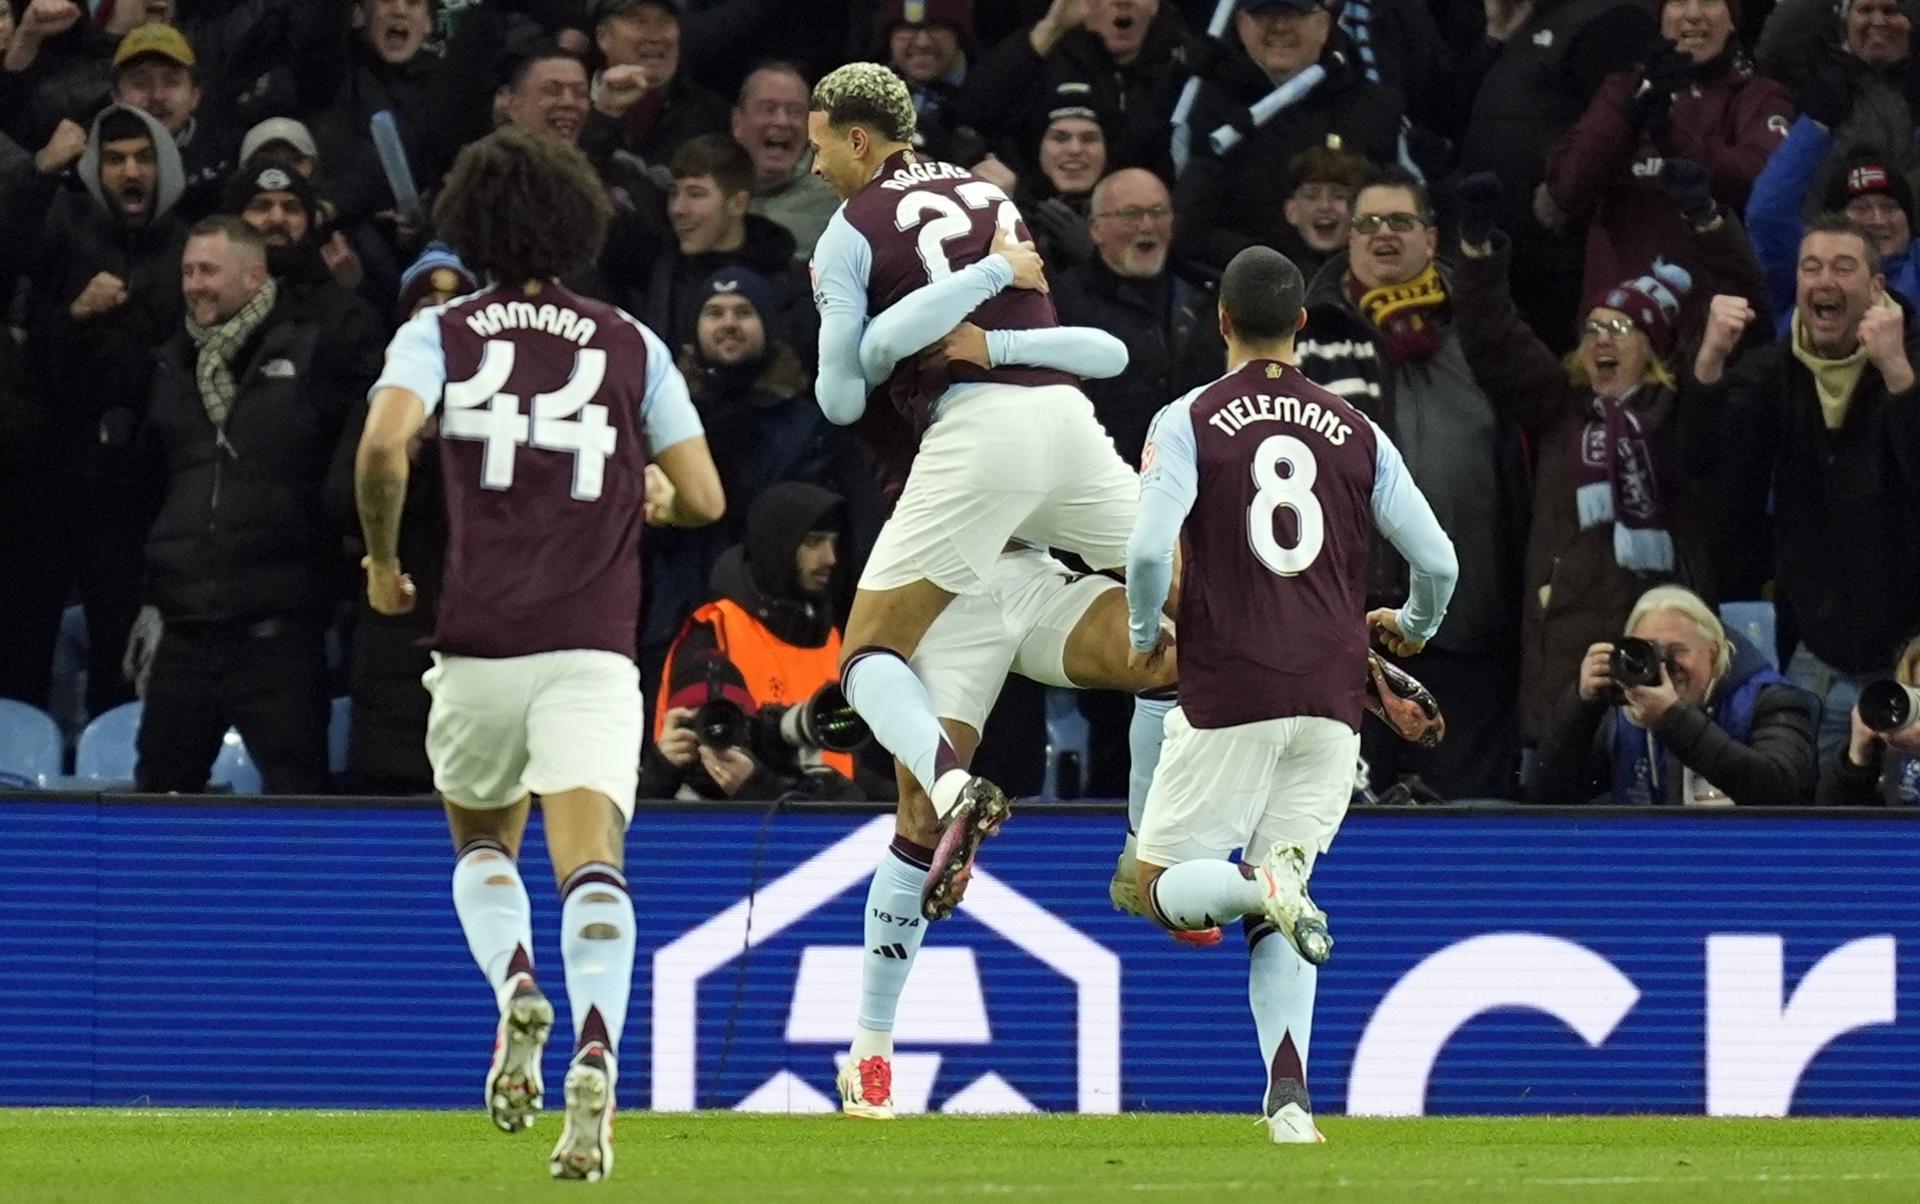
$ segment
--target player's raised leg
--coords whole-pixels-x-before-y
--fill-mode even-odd
[[[929,919],[940,918],[952,910],[939,899],[968,868],[981,840],[995,833],[1011,812],[1005,793],[987,779],[971,776],[940,723],[931,696],[908,662],[932,624],[955,597],[924,578],[904,585],[857,591],[846,634],[841,683],[850,704],[868,724],[876,739],[904,765],[924,793],[940,826],[923,880],[920,914]],[[882,537],[883,545],[908,505],[905,497]]]
[[[554,1177],[599,1180],[612,1172],[612,1128],[619,1042],[628,1011],[635,947],[634,911],[623,869],[623,849],[626,817],[607,795],[588,788],[543,795],[542,812],[549,848],[562,898],[562,952],[576,1041],[565,1084],[566,1106],[564,1129],[550,1159]]]
[[[494,1049],[482,1093],[494,1124],[508,1134],[528,1128],[542,1105],[543,1087],[540,1058],[553,1024],[553,1008],[534,978],[529,899],[516,862],[530,803],[524,796],[504,809],[475,809],[447,800],[446,811],[457,854],[452,878],[452,899],[472,954],[492,987],[499,1010]]]

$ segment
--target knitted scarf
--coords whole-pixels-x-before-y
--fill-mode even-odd
[[[1632,392],[1617,400],[1594,396],[1587,403],[1586,421],[1574,432],[1573,480],[1580,526],[1583,531],[1605,523],[1613,523],[1614,560],[1623,569],[1641,572],[1671,572],[1675,561],[1672,537],[1664,527],[1664,514],[1642,417],[1631,408]]]
[[[241,348],[262,324],[276,302],[277,283],[269,278],[259,292],[231,317],[219,325],[204,328],[187,317],[185,326],[197,348],[196,379],[203,404],[216,431],[223,431],[237,395],[237,383],[231,363]]]
[[[1791,352],[1809,371],[1813,377],[1825,427],[1836,431],[1844,421],[1853,396],[1867,363],[1866,348],[1860,345],[1842,359],[1825,359],[1815,351],[1800,312],[1796,308],[1792,320]],[[1880,305],[1897,307],[1898,303],[1889,296],[1883,296]]]
[[[1346,296],[1382,334],[1389,363],[1395,366],[1430,359],[1444,343],[1444,325],[1448,318],[1448,297],[1435,266],[1430,263],[1420,274],[1405,282],[1368,289],[1350,271],[1345,281]]]

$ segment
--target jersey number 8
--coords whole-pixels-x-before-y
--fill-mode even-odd
[[[1323,547],[1325,536],[1324,512],[1313,490],[1317,477],[1317,462],[1309,446],[1292,435],[1272,435],[1259,444],[1252,463],[1252,476],[1258,490],[1248,511],[1249,538],[1253,551],[1270,570],[1282,576],[1295,576],[1313,565]],[[1283,508],[1292,512],[1298,539],[1292,547],[1282,545],[1275,534],[1275,512]],[[1287,475],[1280,475],[1281,465],[1287,466]]]
[[[942,193],[922,190],[908,193],[902,197],[896,209],[896,227],[903,232],[921,224],[916,246],[930,283],[946,278],[954,270],[944,246],[947,242],[964,237],[973,231],[973,222],[961,206]],[[968,209],[981,210],[997,202],[996,222],[999,228],[1011,238],[1017,237],[1018,210],[998,186],[987,181],[975,180],[957,185],[955,191]]]
[[[606,352],[596,348],[578,349],[570,378],[558,390],[533,396],[530,415],[521,413],[519,396],[501,391],[513,374],[516,352],[511,341],[488,340],[474,376],[445,386],[442,436],[484,442],[481,486],[489,490],[507,490],[513,485],[518,447],[523,446],[575,454],[571,497],[581,501],[598,501],[603,491],[605,462],[615,451],[617,432],[607,421],[608,407],[593,402],[606,376]]]

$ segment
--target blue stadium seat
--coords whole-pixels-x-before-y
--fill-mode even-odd
[[[76,744],[75,777],[96,784],[131,785],[137,760],[136,741],[143,712],[143,703],[136,701],[121,705],[91,720],[82,731]]]
[[[1774,603],[1766,601],[1726,602],[1719,607],[1719,615],[1724,626],[1730,630],[1737,631],[1755,645],[1777,669],[1776,618]]]
[[[0,699],[0,783],[46,789],[55,784],[62,771],[64,739],[56,721],[38,708],[26,703],[8,699]]]
[[[1047,733],[1046,758],[1042,797],[1051,801],[1063,798],[1062,770],[1066,755],[1077,756],[1077,772],[1072,775],[1073,793],[1070,797],[1079,797],[1089,759],[1089,735],[1087,722],[1078,709],[1076,691],[1059,688],[1048,688],[1045,704]]]
[[[91,721],[81,735],[76,750],[75,778],[99,786],[130,787],[134,780],[137,761],[136,741],[143,713],[143,703],[136,701],[119,706]],[[212,768],[209,786],[216,790],[229,790],[237,794],[258,794],[264,791],[264,783],[238,732],[229,728]]]
[[[230,728],[225,735],[210,774],[210,787],[216,791],[225,790],[244,795],[264,794],[264,782],[238,731]]]
[[[337,776],[345,773],[348,765],[351,706],[350,698],[343,696],[332,699],[328,736],[328,750],[329,772]]]

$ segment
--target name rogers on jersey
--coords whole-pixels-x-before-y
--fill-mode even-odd
[[[1231,437],[1255,422],[1286,421],[1308,427],[1325,438],[1331,446],[1341,446],[1352,433],[1352,427],[1335,412],[1324,408],[1317,402],[1303,402],[1297,397],[1257,394],[1239,397],[1217,411],[1207,421]]]
[[[942,162],[923,163],[915,162],[896,170],[879,185],[885,190],[902,191],[930,181],[950,179],[972,179],[972,173],[966,169]]]

